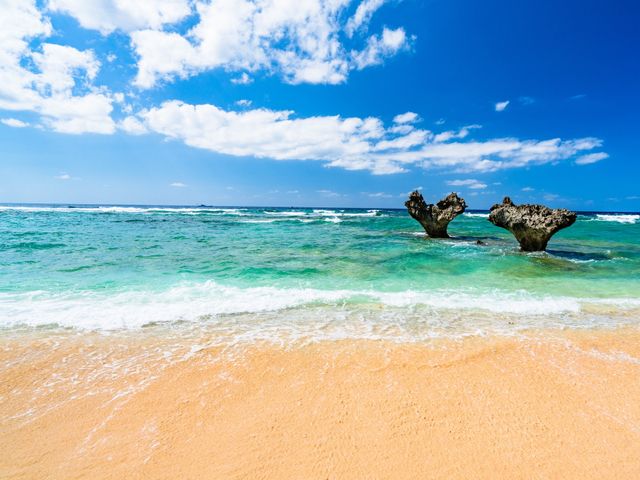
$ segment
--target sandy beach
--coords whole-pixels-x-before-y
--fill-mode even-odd
[[[471,338],[417,344],[359,340],[330,341],[295,345],[255,344],[207,347],[212,338],[201,332],[198,338],[172,338],[165,335],[108,335],[92,333],[17,333],[0,340],[0,477],[8,479],[131,478],[161,479],[236,478],[334,478],[338,479],[387,478],[638,478],[640,474],[640,333],[636,328],[606,331],[533,331],[517,337]]]
[[[640,480],[640,167],[639,154],[640,2],[577,1],[197,0],[0,0],[0,480]]]

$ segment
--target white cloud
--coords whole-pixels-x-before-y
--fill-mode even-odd
[[[328,189],[323,189],[315,191],[323,196],[335,198],[336,197],[340,197],[344,195]]]
[[[141,135],[147,133],[148,131],[147,129],[141,121],[135,117],[131,116],[126,116],[123,120],[119,122],[118,127],[127,133],[134,135]]]
[[[534,188],[530,187],[525,187],[521,189],[524,192],[531,192],[535,190]]]
[[[405,112],[407,113],[397,115],[393,118],[393,122],[397,124],[415,123],[419,118],[417,114],[413,112]]]
[[[191,146],[233,156],[248,156],[278,160],[303,160],[320,161],[329,166],[353,170],[368,170],[375,174],[386,174],[404,172],[411,166],[462,172],[484,172],[546,164],[572,158],[578,154],[602,146],[602,141],[596,138],[535,140],[523,140],[507,138],[478,141],[468,141],[470,126],[444,135],[421,129],[412,128],[408,131],[398,132],[392,127],[386,128],[380,119],[373,117],[366,118],[331,116],[296,117],[292,111],[276,111],[265,109],[255,109],[239,111],[228,111],[211,104],[192,105],[177,101],[169,101],[157,107],[142,111],[138,116],[140,122],[150,131],[181,141]]]
[[[240,76],[235,78],[231,79],[231,82],[237,84],[241,85],[245,85],[249,84],[253,81],[251,77],[245,72],[243,72]]]
[[[385,27],[380,35],[372,35],[368,37],[362,50],[354,50],[344,44],[342,33],[345,28],[345,11],[353,0],[217,0],[213,2],[195,1],[198,21],[185,35],[149,28],[131,32],[131,42],[139,59],[136,85],[142,88],[151,88],[159,81],[186,77],[202,71],[218,68],[231,72],[241,72],[241,76],[235,79],[236,83],[247,83],[250,79],[248,73],[260,71],[279,74],[289,83],[320,83],[337,84],[345,81],[350,71],[381,63],[385,58],[396,54],[409,43],[403,28],[392,29]],[[368,21],[375,2],[370,2],[347,23],[350,29],[363,27]]]
[[[371,193],[367,192],[363,192],[364,195],[366,195],[371,198],[391,198],[394,196],[385,192],[377,192]]]
[[[243,101],[244,111],[228,111],[213,105],[194,105],[173,101],[132,114],[132,108],[123,95],[96,84],[101,65],[94,52],[46,41],[53,31],[50,22],[38,9],[34,0],[0,0],[0,110],[33,112],[40,117],[34,122],[59,132],[79,134],[84,132],[111,134],[118,130],[133,134],[153,132],[182,141],[189,145],[228,155],[274,159],[320,161],[328,166],[386,174],[402,172],[413,166],[461,172],[480,172],[525,167],[576,158],[579,165],[602,160],[604,153],[586,154],[603,143],[594,137],[575,140],[522,140],[511,138],[468,141],[475,125],[437,133],[415,127],[419,117],[413,111],[397,115],[388,127],[378,118],[327,116],[297,117],[293,112],[253,108]],[[403,28],[384,28],[378,35],[362,36],[371,17],[383,2],[365,0],[348,19],[352,0],[218,0],[214,2],[171,0],[128,2],[121,0],[97,0],[89,3],[76,0],[51,0],[50,10],[71,13],[82,25],[104,31],[137,29],[130,34],[139,59],[137,81],[144,86],[153,86],[159,79],[190,75],[216,66],[227,70],[241,83],[251,82],[250,74],[260,71],[282,74],[287,82],[338,83],[345,80],[351,70],[378,63],[411,43]],[[198,12],[187,35],[157,29],[187,16],[191,4]],[[348,23],[360,42],[360,50],[345,46],[345,29]],[[115,104],[127,116],[115,122],[111,115]],[[18,127],[20,120],[5,118],[2,123]]]
[[[38,113],[46,126],[56,131],[66,133],[112,133],[116,127],[110,116],[112,109],[112,98],[105,91],[92,85],[100,66],[91,50],[81,51],[72,47],[49,43],[43,43],[33,51],[29,47],[29,41],[51,35],[51,25],[36,8],[34,1],[3,0],[0,8],[3,13],[0,17],[0,110],[29,111]]]
[[[394,55],[404,48],[408,47],[408,43],[406,34],[403,28],[392,30],[385,27],[381,36],[374,36],[369,37],[366,48],[361,51],[352,53],[353,62],[356,68],[360,70],[366,67],[381,64],[386,58]]]
[[[510,101],[506,100],[508,101],[497,102],[495,105],[495,111],[497,112],[501,112],[505,110],[508,106],[510,102]]]
[[[48,0],[48,9],[55,12],[65,13],[74,17],[84,28],[98,30],[104,34],[109,33],[117,29],[129,31],[148,28],[157,29],[166,24],[174,23],[183,19],[192,12],[188,0]]]
[[[358,6],[353,16],[348,21],[345,27],[345,31],[350,38],[356,31],[368,25],[374,13],[384,4],[385,0],[364,0]]]
[[[593,153],[581,156],[576,159],[575,163],[578,165],[586,165],[595,163],[605,159],[609,158],[609,154],[602,152]]]
[[[29,123],[13,118],[2,118],[4,119],[0,119],[0,122],[4,124],[5,125],[16,128],[21,128],[28,127]]]
[[[466,138],[469,134],[471,130],[481,128],[481,125],[469,125],[463,127],[457,131],[445,131],[438,134],[434,136],[434,142],[439,143],[448,141],[454,139],[461,139]]]
[[[169,185],[170,187],[179,188],[184,188],[188,186],[184,183],[180,182],[174,182]]]
[[[243,99],[236,101],[235,104],[242,107],[247,107],[251,106],[252,102],[251,100]]]
[[[54,177],[55,179],[64,181],[71,180],[72,178],[69,174],[65,173],[61,173],[61,174]]]
[[[463,186],[472,189],[476,190],[481,189],[486,189],[487,185],[475,179],[466,179],[462,180],[458,180],[446,181],[447,185],[454,186]]]

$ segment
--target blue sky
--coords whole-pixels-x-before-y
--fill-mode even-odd
[[[638,113],[640,105],[640,7],[633,2],[596,0],[566,1],[450,0],[141,0],[132,3],[113,0],[54,0],[32,3],[28,0],[0,0],[0,202],[21,202],[401,207],[408,191],[420,187],[428,200],[436,200],[452,190],[461,193],[472,208],[486,208],[508,194],[517,202],[537,202],[583,210],[640,210]]]

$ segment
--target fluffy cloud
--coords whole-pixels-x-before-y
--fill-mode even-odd
[[[381,36],[370,36],[366,48],[362,51],[353,53],[353,62],[356,68],[360,70],[369,66],[381,64],[385,58],[392,56],[402,49],[408,46],[406,35],[403,28],[392,30],[385,27]]]
[[[397,124],[400,124],[415,123],[419,118],[417,114],[413,112],[405,112],[407,113],[397,115],[393,118],[393,122]]]
[[[43,42],[36,51],[29,48],[29,40],[48,36],[51,32],[51,24],[41,14],[33,1],[0,0],[0,8],[4,14],[0,18],[0,109],[18,111],[32,111],[41,115],[44,124],[56,131],[66,133],[112,133],[116,127],[110,116],[112,109],[112,98],[102,90],[91,86],[101,65],[90,50],[81,51],[72,47]]]
[[[438,132],[417,128],[419,117],[415,112],[399,113],[387,127],[379,118],[327,116],[297,117],[293,112],[251,108],[249,101],[240,102],[241,111],[229,111],[214,105],[192,105],[175,100],[134,113],[132,105],[125,103],[125,97],[96,84],[102,64],[93,52],[51,42],[52,25],[33,0],[0,0],[0,110],[33,112],[40,118],[32,123],[65,133],[114,133],[117,129],[130,134],[158,133],[196,147],[223,154],[282,160],[320,161],[328,166],[387,174],[407,171],[411,166],[461,172],[482,172],[539,165],[573,158],[580,166],[607,158],[605,152],[590,153],[603,143],[596,138],[536,140],[501,138],[483,141],[467,139],[478,125]],[[229,71],[237,83],[248,84],[257,72],[277,73],[290,83],[340,83],[346,79],[350,71],[374,65],[408,47],[411,41],[403,28],[383,28],[381,32],[365,35],[371,16],[383,5],[384,0],[247,0],[165,0],[129,2],[122,0],[49,0],[48,10],[73,15],[83,26],[107,33],[117,29],[128,32],[138,57],[136,82],[143,87],[152,87],[158,80],[190,75],[217,67]],[[161,29],[188,16],[195,11],[191,29],[185,34]],[[6,117],[1,123],[16,127],[25,126],[22,121]],[[117,123],[112,117],[114,105],[121,110]],[[504,110],[509,102],[496,103],[496,110]]]
[[[505,110],[508,106],[510,102],[510,101],[506,100],[508,101],[497,102],[494,107],[496,112],[501,112]]]
[[[119,124],[119,128],[127,133],[134,135],[140,135],[144,134],[148,132],[146,128],[142,122],[138,119],[132,116],[128,116],[123,119]]]
[[[174,182],[169,185],[170,187],[179,188],[184,188],[188,186],[185,183],[181,182]]]
[[[487,185],[475,179],[465,179],[463,180],[458,180],[446,181],[447,185],[452,186],[461,186],[476,190],[481,189],[486,189]]]
[[[73,16],[84,28],[97,30],[106,34],[118,29],[129,31],[148,28],[157,29],[166,24],[177,23],[192,12],[188,0],[53,0],[49,0],[48,7],[50,11],[64,13]]]
[[[409,131],[397,132],[394,126],[386,127],[380,119],[372,117],[365,118],[332,116],[296,117],[293,112],[259,109],[228,111],[211,104],[192,105],[177,101],[171,101],[139,113],[138,118],[146,129],[183,142],[191,146],[233,156],[248,156],[278,160],[297,160],[320,161],[330,166],[353,170],[368,170],[375,174],[386,174],[404,172],[411,166],[469,172],[485,172],[544,164],[572,158],[581,153],[601,146],[601,140],[593,138],[570,140],[523,140],[508,138],[479,141],[461,141],[470,131],[469,126],[457,131],[435,133],[408,125]],[[479,188],[480,182],[465,185]]]
[[[376,11],[384,4],[385,0],[365,0],[360,4],[359,4],[353,16],[348,21],[345,27],[345,31],[350,38],[356,31],[366,26],[369,22]]]
[[[139,59],[136,85],[143,88],[153,87],[158,81],[187,76],[209,69],[222,68],[228,71],[242,72],[239,83],[246,83],[250,78],[246,72],[266,71],[278,73],[289,83],[321,83],[336,84],[344,82],[351,70],[378,64],[405,48],[410,43],[403,28],[384,28],[380,35],[369,35],[362,50],[349,49],[344,42],[344,30],[350,36],[357,30],[363,28],[382,2],[366,0],[358,6],[353,17],[345,22],[344,15],[353,0],[217,0],[213,2],[195,2],[198,21],[185,35],[153,29],[142,29],[131,33],[132,44]]]

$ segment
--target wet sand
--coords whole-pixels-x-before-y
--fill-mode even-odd
[[[612,331],[532,332],[522,336],[434,341],[424,345],[381,341],[345,340],[283,346],[270,344],[216,346],[205,333],[200,338],[150,334],[112,335],[68,333],[25,333],[0,336],[0,478],[7,479],[143,479],[281,479],[568,478],[595,479],[640,478],[640,333],[636,328]]]

